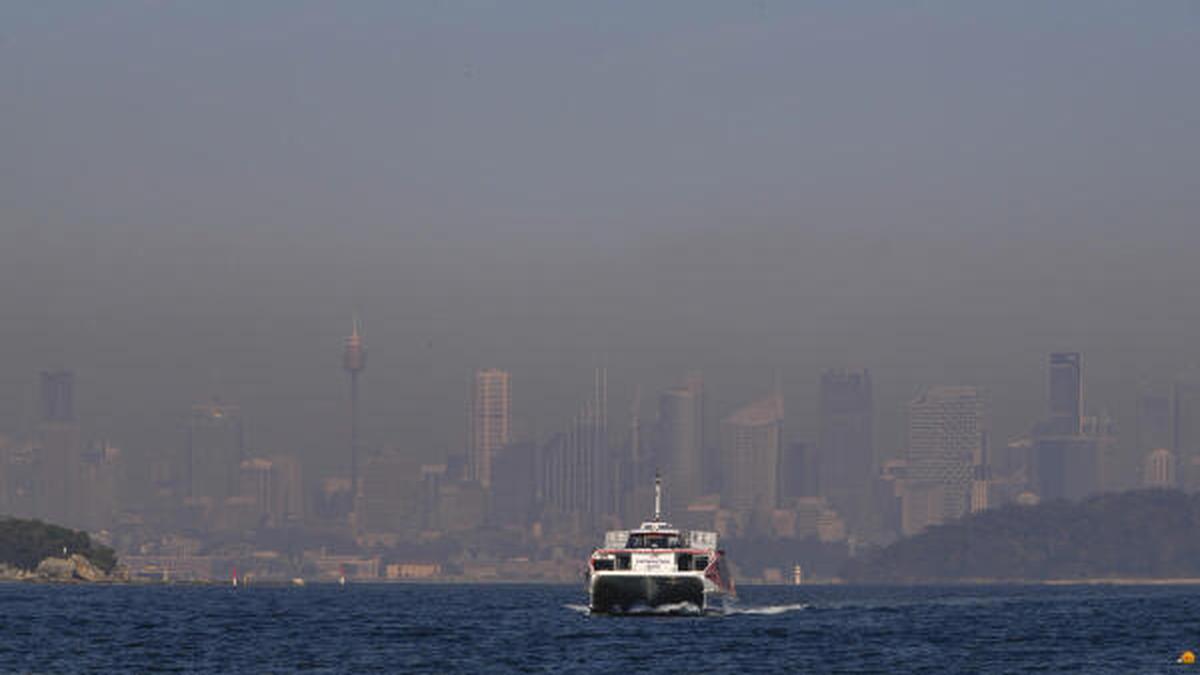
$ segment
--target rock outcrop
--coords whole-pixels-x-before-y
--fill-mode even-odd
[[[70,560],[65,558],[57,558],[51,557],[44,559],[40,562],[35,570],[38,578],[47,580],[64,581],[73,579],[74,566]]]
[[[72,563],[74,567],[73,573],[75,578],[91,582],[100,581],[106,579],[107,575],[98,568],[93,565],[89,559],[80,554],[72,554],[69,559]]]
[[[95,566],[84,556],[80,554],[74,554],[67,558],[52,557],[43,559],[38,565],[35,573],[38,579],[53,581],[87,581],[92,582],[105,580],[108,576]]]

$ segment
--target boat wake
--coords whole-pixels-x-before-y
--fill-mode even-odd
[[[681,602],[655,606],[637,605],[618,611],[611,611],[606,614],[618,616],[699,616],[711,612],[703,612],[698,605],[688,602]],[[590,608],[586,605],[578,604],[565,604],[563,608],[584,614],[591,614]]]
[[[723,610],[723,614],[727,616],[740,615],[751,615],[774,616],[807,609],[810,605],[803,603],[761,606],[756,606],[740,607],[736,605],[728,605]]]
[[[653,607],[638,605],[620,612],[612,612],[615,615],[650,616],[735,616],[739,615],[756,616],[774,616],[808,609],[810,605],[805,603],[759,606],[741,606],[731,604],[718,608],[710,608],[703,611],[694,603],[683,602]],[[586,615],[591,613],[589,607],[583,604],[565,604],[564,608]]]
[[[655,606],[636,605],[625,610],[620,613],[632,615],[672,615],[695,616],[701,615],[702,611],[698,605],[684,601],[684,602],[664,604]]]

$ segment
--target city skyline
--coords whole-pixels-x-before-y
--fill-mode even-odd
[[[778,545],[854,554],[972,512],[1146,486],[1200,487],[1200,324],[1196,171],[1200,91],[1186,84],[1200,55],[1192,6],[945,4],[879,8],[839,2],[464,6],[451,3],[302,4],[269,1],[247,5],[24,3],[0,5],[0,138],[0,370],[0,507],[96,530],[150,574],[164,563],[220,575],[235,561],[269,573],[486,577],[524,557],[548,578],[569,578],[574,553],[604,531],[644,519],[659,472],[670,518],[763,551]]]

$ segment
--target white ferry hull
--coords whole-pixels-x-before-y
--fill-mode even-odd
[[[592,613],[624,613],[677,607],[682,611],[703,611],[706,603],[706,590],[703,578],[698,575],[665,575],[605,574],[593,575],[590,584],[590,608]]]

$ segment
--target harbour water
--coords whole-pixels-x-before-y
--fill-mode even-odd
[[[0,672],[70,673],[75,672],[581,672],[1030,672],[1143,673],[1179,671],[1174,658],[1185,649],[1200,649],[1200,586],[984,586],[934,587],[802,586],[740,588],[738,601],[703,616],[590,617],[582,586],[361,584],[290,587],[41,585],[0,583]]]

